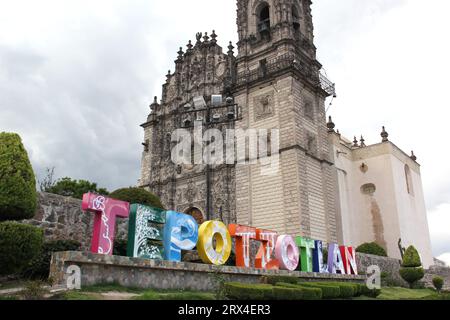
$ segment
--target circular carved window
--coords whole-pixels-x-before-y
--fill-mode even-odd
[[[374,184],[370,183],[368,184],[366,184],[361,187],[361,192],[364,194],[369,195],[373,195],[376,191],[376,186]]]

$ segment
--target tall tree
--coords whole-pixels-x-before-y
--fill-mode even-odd
[[[45,188],[44,191],[50,193],[66,196],[73,197],[73,198],[82,199],[83,194],[89,192],[93,192],[98,193],[103,195],[107,195],[110,193],[104,188],[98,188],[97,183],[90,182],[86,180],[74,180],[68,177],[60,179],[55,183],[49,187]]]
[[[37,205],[36,179],[26,150],[19,135],[14,133],[1,132],[0,135],[0,221],[11,220],[19,220],[32,218],[35,213]]]

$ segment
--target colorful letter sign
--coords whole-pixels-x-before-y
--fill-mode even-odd
[[[276,259],[272,259],[273,252],[274,252],[277,239],[278,236],[276,232],[267,230],[257,229],[257,233],[256,240],[261,242],[260,246],[255,259],[255,268],[264,269],[275,269],[273,270],[279,269],[279,261]]]
[[[299,248],[300,251],[301,271],[306,272],[312,272],[313,270],[312,251],[315,247],[315,243],[314,240],[309,239],[301,237],[296,237],[296,244]]]
[[[232,246],[230,233],[227,228],[222,222],[216,221],[207,221],[200,226],[199,231],[199,237],[197,247],[199,255],[204,263],[218,265],[224,265],[230,256]]]
[[[328,271],[327,266],[324,265],[323,254],[323,242],[316,239],[315,243],[315,247],[313,251],[313,272],[320,273],[327,273]]]
[[[116,217],[129,218],[127,255],[131,257],[147,259],[167,260],[177,262],[181,261],[181,250],[193,250],[197,246],[198,253],[204,264],[223,265],[229,260],[232,248],[231,236],[235,238],[236,263],[238,267],[251,268],[251,239],[261,243],[255,258],[255,269],[280,269],[292,271],[296,270],[301,260],[301,270],[305,272],[336,273],[358,275],[355,251],[352,247],[341,246],[330,244],[328,250],[328,266],[323,264],[323,241],[316,241],[300,237],[294,238],[289,235],[278,236],[276,232],[233,224],[227,226],[219,221],[207,221],[199,227],[195,219],[189,215],[172,211],[167,211],[139,204],[133,204],[130,209],[130,203],[95,194],[89,193],[83,195],[82,209],[95,213],[91,250],[93,253],[112,255],[115,232]]]
[[[235,238],[236,263],[238,267],[250,268],[250,239],[256,239],[256,228],[249,227],[233,224],[232,224],[227,227],[231,236],[231,237]]]
[[[166,223],[164,231],[165,260],[174,261],[181,261],[181,250],[191,250],[195,247],[198,240],[198,224],[192,216],[172,211],[168,211],[166,217]]]
[[[287,235],[283,235],[278,237],[276,244],[275,254],[280,264],[280,269],[286,270],[293,271],[298,267],[299,261],[299,251],[297,246],[292,236]]]
[[[331,273],[335,274],[337,273],[344,274],[346,273],[343,262],[339,247],[337,244],[330,244],[328,248],[328,271]]]
[[[95,214],[94,223],[94,229],[92,239],[91,252],[106,255],[112,255],[115,235],[116,217],[120,217],[125,218],[129,216],[129,210],[130,206],[128,202],[121,201],[98,195],[91,193],[84,194],[82,202],[82,210],[92,212]]]
[[[148,206],[133,204],[131,207],[130,212],[128,234],[128,245],[127,250],[128,256],[136,258],[142,258],[160,260],[164,259],[163,235],[164,225],[166,221],[166,211]]]
[[[357,268],[355,251],[353,247],[349,247],[341,246],[340,249],[341,254],[343,262],[344,268],[345,269],[347,274],[350,275],[358,275]]]

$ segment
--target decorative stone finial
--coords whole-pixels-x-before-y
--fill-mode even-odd
[[[414,155],[414,151],[411,151],[411,156],[410,157],[413,161],[417,161],[417,158],[415,154]]]
[[[341,135],[340,130],[338,128],[336,132],[340,137]]]
[[[359,147],[358,141],[355,135],[353,143],[353,147]]]
[[[382,136],[382,142],[387,142],[389,141],[388,136],[389,138],[389,135],[384,126],[382,128],[381,138]]]
[[[216,44],[217,42],[217,33],[216,35],[215,30],[213,30],[211,36],[211,40],[212,38],[211,42],[212,44]]]
[[[234,53],[233,49],[235,48],[230,40],[228,47],[228,54],[229,56],[233,56],[234,54]]]
[[[156,97],[155,95],[153,102],[150,106],[150,108],[153,112],[158,105],[159,107],[158,100],[157,95]]]
[[[183,51],[182,47],[180,47],[178,53],[177,51],[178,55],[178,59],[182,59],[183,57],[184,52]]]
[[[203,37],[204,43],[208,43],[209,41],[209,37],[207,32],[205,32]]]
[[[190,52],[191,51],[193,47],[192,42],[190,39],[187,45],[187,49],[188,48],[187,52]]]
[[[332,117],[330,116],[329,115],[329,120],[327,124],[328,132],[331,133],[335,132],[335,130],[334,130],[336,126],[335,127],[335,123],[332,121]]]
[[[196,45],[197,45],[201,44],[202,34],[203,36],[202,32],[198,32],[196,35],[196,41],[197,39]]]
[[[364,135],[361,135],[360,146],[360,147],[364,148],[362,147],[366,147],[365,140],[363,136]]]
[[[171,76],[171,70],[168,70],[168,74],[165,76],[168,78],[172,77]]]

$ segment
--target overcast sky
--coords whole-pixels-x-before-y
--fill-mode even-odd
[[[139,177],[143,132],[139,125],[145,121],[154,95],[161,96],[161,87],[168,69],[173,69],[178,48],[195,39],[195,32],[216,30],[220,44],[225,47],[230,40],[237,42],[235,0],[39,0],[0,0],[0,131],[16,131],[22,136],[37,175],[41,177],[46,167],[56,167],[57,177],[67,176],[94,181],[111,190],[119,187],[134,185]],[[450,157],[449,142],[449,101],[450,49],[448,32],[450,28],[450,0],[315,0],[313,10],[318,56],[328,75],[337,85],[338,97],[329,111],[341,132],[349,138],[363,133],[368,143],[379,143],[381,126],[385,125],[393,142],[407,152],[414,150],[421,165],[435,256],[450,251],[450,167],[446,164]]]

